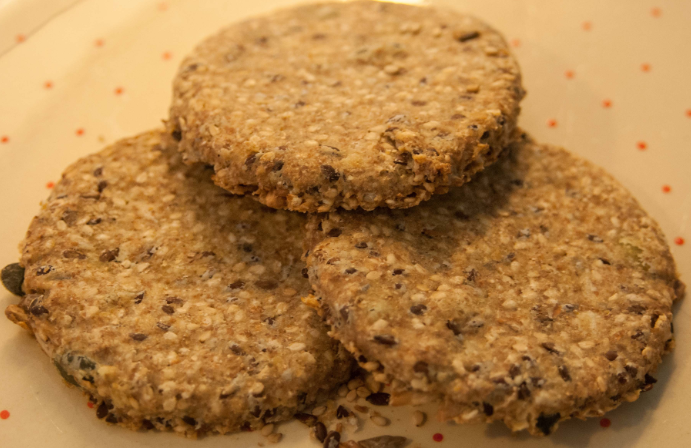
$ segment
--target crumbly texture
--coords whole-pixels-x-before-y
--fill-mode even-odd
[[[509,141],[524,93],[519,69],[503,38],[486,24],[456,12],[425,7],[377,2],[346,2],[302,6],[232,25],[206,40],[183,63],[175,80],[168,128],[189,161],[202,161],[215,166],[215,183],[236,194],[250,194],[270,207],[306,212],[325,212],[336,208],[372,210],[376,207],[408,208],[469,180],[473,174],[493,162]]]
[[[560,148],[534,144],[524,135],[496,165],[484,171],[476,180],[411,210],[332,213],[312,220],[308,226],[311,234],[307,259],[310,281],[317,292],[305,302],[320,307],[333,333],[379,381],[393,382],[392,404],[436,398],[442,401],[440,417],[461,423],[500,420],[514,431],[526,429],[533,434],[550,434],[563,419],[598,416],[652,387],[654,372],[663,354],[672,348],[672,302],[682,294],[683,285],[677,278],[675,265],[661,230],[625,189],[604,171]]]
[[[91,395],[99,418],[134,429],[170,430],[192,437],[207,433],[255,429],[268,422],[285,420],[349,377],[351,356],[327,335],[327,329],[317,314],[299,300],[310,289],[300,260],[305,220],[304,216],[270,209],[248,198],[233,196],[212,184],[206,167],[185,165],[175,147],[161,144],[161,130],[123,140],[99,153],[82,159],[68,168],[28,230],[20,262],[25,268],[24,299],[6,310],[7,317],[31,331],[65,379]]]

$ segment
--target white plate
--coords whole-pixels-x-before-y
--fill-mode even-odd
[[[69,163],[120,138],[155,127],[167,116],[171,82],[178,64],[199,40],[225,24],[292,1],[179,0],[175,1],[116,0],[0,0],[0,266],[17,261],[17,246],[50,186]],[[459,10],[473,13],[503,31],[521,62],[528,94],[520,124],[541,141],[561,144],[607,168],[634,193],[665,231],[684,280],[691,278],[691,175],[691,92],[689,88],[691,27],[691,2],[669,0],[629,2],[529,0],[446,1]],[[0,412],[0,433],[0,447],[70,447],[242,447],[268,443],[257,433],[244,433],[192,441],[169,434],[133,432],[99,422],[82,394],[66,386],[34,340],[7,320],[0,320]],[[537,439],[524,434],[512,435],[501,425],[459,426],[429,422],[420,429],[411,425],[411,408],[384,409],[393,424],[382,429],[370,424],[353,436],[358,439],[378,434],[405,435],[414,441],[412,447],[462,446],[503,447],[592,446],[691,447],[691,431],[688,416],[691,340],[689,307],[682,302],[674,315],[678,349],[664,360],[654,390],[606,415],[612,426],[603,429],[599,419],[566,422],[552,437]],[[280,425],[283,448],[319,446],[308,439],[305,427],[296,422]],[[1,291],[0,309],[17,299]],[[433,442],[434,433],[444,434],[444,442]],[[675,244],[675,238],[687,238],[686,244]]]

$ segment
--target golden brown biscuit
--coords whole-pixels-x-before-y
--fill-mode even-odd
[[[250,194],[268,206],[304,212],[324,212],[340,207],[347,209],[408,208],[469,180],[473,174],[493,162],[508,142],[518,115],[523,92],[519,68],[501,35],[479,20],[455,12],[427,7],[375,2],[347,2],[301,6],[235,24],[206,40],[184,61],[175,80],[168,127],[187,159],[214,165],[216,184],[236,194]]]
[[[267,208],[248,198],[232,196],[209,181],[210,172],[200,165],[188,167],[175,148],[162,145],[160,130],[120,141],[97,154],[82,159],[67,169],[38,216],[33,220],[23,246],[21,264],[26,268],[22,302],[7,308],[7,317],[33,332],[38,342],[66,380],[92,396],[99,417],[132,428],[171,430],[189,436],[256,428],[266,422],[285,420],[349,376],[349,355],[327,336],[325,324],[299,300],[309,289],[300,259],[305,217]]]
[[[676,274],[675,265],[660,228],[621,185],[602,170],[560,148],[535,144],[525,137],[512,145],[505,157],[468,184],[410,210],[332,213],[312,220],[307,265],[316,296],[307,302],[321,307],[336,336],[380,382],[393,382],[392,403],[442,398],[441,417],[458,423],[501,420],[513,430],[527,429],[533,434],[550,434],[560,421],[573,417],[598,416],[626,401],[633,401],[656,381],[652,376],[664,353],[672,348],[672,303],[684,290]]]

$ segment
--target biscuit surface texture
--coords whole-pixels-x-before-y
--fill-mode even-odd
[[[600,415],[626,401],[633,401],[654,382],[653,374],[663,354],[672,348],[672,303],[684,291],[662,232],[630,194],[607,173],[559,148],[534,144],[525,137],[511,146],[498,162],[470,183],[409,210],[331,213],[311,220],[307,260],[310,280],[316,292],[309,302],[321,308],[336,337],[351,351],[363,366],[394,386],[393,402],[423,401],[431,397],[441,399],[441,418],[461,422],[502,420],[513,430],[527,429],[534,434],[550,434],[562,419]]]
[[[33,220],[24,243],[21,264],[26,268],[23,301],[6,309],[8,318],[31,330],[65,379],[84,390],[96,403],[97,417],[132,428],[173,430],[191,437],[206,433],[254,429],[264,422],[284,420],[348,376],[350,355],[328,336],[322,320],[299,300],[309,289],[300,258],[304,229],[304,216],[270,209],[250,199],[231,195],[211,183],[210,172],[201,165],[185,166],[176,148],[161,144],[161,130],[123,140],[97,154],[82,159],[67,169],[38,216]]]
[[[376,207],[407,208],[464,182],[495,159],[508,142],[516,121],[523,92],[519,69],[503,38],[484,23],[459,13],[425,7],[375,2],[348,2],[301,6],[235,24],[206,40],[183,62],[175,80],[168,132],[181,141],[181,149],[188,159],[215,165],[215,183],[236,194],[251,194],[268,206],[304,212],[323,212],[336,208],[372,210]]]

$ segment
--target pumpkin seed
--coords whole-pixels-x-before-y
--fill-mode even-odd
[[[19,263],[12,263],[3,268],[1,272],[1,280],[6,289],[13,294],[19,296],[24,296],[25,294],[22,289],[22,285],[24,280],[25,270]]]

